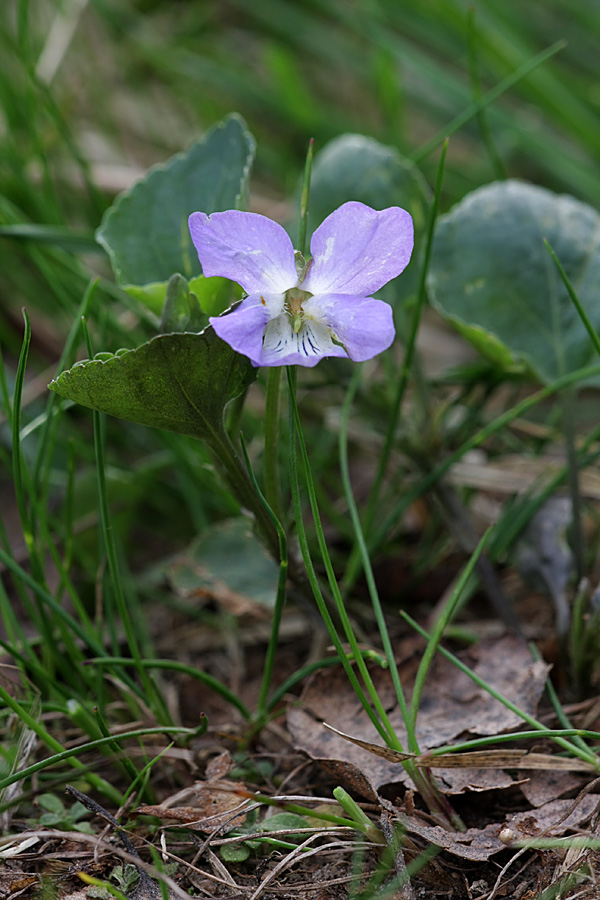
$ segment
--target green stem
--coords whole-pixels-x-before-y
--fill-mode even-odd
[[[254,515],[257,527],[270,552],[275,559],[279,559],[280,553],[279,536],[271,518],[264,504],[255,489],[227,433],[222,429],[211,433],[209,442],[214,454],[226,476],[234,496],[243,507],[251,511]]]
[[[267,503],[275,515],[279,518],[281,514],[280,505],[279,452],[278,454],[279,435],[281,379],[282,369],[278,366],[268,368],[265,410],[264,477],[264,495]]]
[[[243,438],[241,438],[242,449],[249,477],[256,492],[277,531],[279,542],[279,551],[280,565],[277,592],[273,613],[270,637],[266,655],[257,709],[256,721],[257,729],[261,728],[265,721],[271,705],[267,705],[268,694],[271,684],[275,658],[279,641],[279,632],[283,610],[285,604],[288,569],[288,555],[286,534],[277,516],[260,491],[252,469]],[[277,371],[281,372],[279,366]]]

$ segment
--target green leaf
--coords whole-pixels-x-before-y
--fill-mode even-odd
[[[96,236],[98,242],[108,251],[117,282],[139,300],[146,302],[155,312],[159,312],[165,299],[167,282],[174,273],[179,272],[189,279],[202,273],[200,264],[190,237],[187,222],[189,215],[197,209],[207,213],[245,206],[249,175],[254,157],[255,144],[242,119],[234,114],[215,126],[186,152],[151,170],[128,191],[121,195],[106,213]]]
[[[223,431],[223,416],[226,405],[245,390],[256,379],[256,371],[248,359],[238,354],[218,338],[210,326],[199,334],[181,333],[161,335],[133,350],[118,351],[114,354],[101,353],[94,359],[78,363],[57,377],[48,387],[60,395],[84,406],[142,424],[190,435],[209,441]]]
[[[219,853],[222,859],[227,862],[243,862],[249,858],[250,854],[250,849],[247,842],[236,844],[225,844],[219,848]]]
[[[190,280],[190,289],[196,294],[201,310],[208,316],[217,316],[226,310],[232,303],[241,299],[243,294],[242,287],[226,278],[216,276],[209,278],[199,276]]]
[[[95,835],[96,832],[92,825],[88,822],[80,822],[74,823],[71,819],[69,823],[71,826],[72,830],[82,833],[91,835]]]
[[[163,334],[177,332],[201,332],[208,323],[206,315],[202,312],[196,294],[192,292],[186,279],[179,274],[175,274],[168,280],[166,298],[162,312],[159,332]]]
[[[56,795],[49,793],[44,793],[38,796],[38,805],[50,813],[57,815],[65,815],[65,806],[61,799]]]
[[[306,829],[309,825],[308,821],[301,816],[294,813],[286,812],[277,813],[261,822],[257,830],[269,832],[279,831],[284,831],[296,829]],[[304,839],[306,835],[286,835],[286,840],[299,842]]]
[[[432,304],[485,355],[504,370],[532,375],[545,384],[595,360],[595,349],[543,241],[545,237],[555,251],[594,327],[600,329],[600,215],[591,207],[568,195],[557,195],[543,188],[516,181],[506,181],[488,185],[473,192],[439,221],[435,238],[429,277],[429,286]]]
[[[201,534],[188,549],[169,565],[168,575],[175,592],[185,596],[213,596],[229,611],[237,615],[246,612],[258,615],[273,608],[277,590],[279,568],[252,532],[246,519],[237,518],[213,525],[210,530]]]

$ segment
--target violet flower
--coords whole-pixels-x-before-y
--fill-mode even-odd
[[[369,296],[403,271],[410,259],[414,241],[412,219],[406,211],[396,206],[378,211],[354,200],[344,204],[325,219],[313,234],[310,247],[312,258],[307,265],[299,253],[295,253],[289,237],[279,224],[261,215],[233,210],[207,215],[197,211],[190,216],[189,227],[205,277],[223,276],[239,283],[247,295],[234,310],[209,320],[215,332],[235,350],[249,358],[255,366],[301,365],[311,367],[325,357],[348,357],[356,362],[369,359],[391,346],[395,334],[391,306]]]

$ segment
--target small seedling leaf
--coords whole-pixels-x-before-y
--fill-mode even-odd
[[[220,847],[219,852],[223,860],[227,862],[243,862],[249,858],[250,854],[250,848],[246,842],[243,843],[227,844]]]
[[[38,805],[49,813],[62,816],[65,816],[66,812],[63,801],[57,795],[49,793],[43,793],[38,798]]]

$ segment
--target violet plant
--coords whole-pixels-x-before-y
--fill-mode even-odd
[[[360,364],[389,349],[395,337],[392,305],[371,295],[386,285],[389,299],[397,297],[397,286],[389,283],[405,270],[414,248],[412,216],[399,206],[387,206],[378,198],[372,205],[343,197],[320,218],[305,255],[311,152],[308,157],[302,196],[298,251],[282,227],[266,217],[244,211],[254,144],[239,117],[233,116],[215,128],[186,154],[153,171],[116,202],[106,215],[97,237],[109,252],[119,284],[156,313],[163,306],[160,334],[136,349],[98,354],[62,373],[50,386],[60,395],[83,405],[136,422],[193,436],[207,444],[241,507],[253,515],[256,528],[280,567],[271,633],[256,711],[239,707],[252,733],[262,727],[285,692],[308,672],[307,666],[273,691],[272,680],[288,576],[304,589],[307,582],[351,685],[381,740],[395,751],[404,751],[374,686],[347,612],[321,522],[311,463],[295,392],[298,367],[312,368],[327,357],[358,363],[343,407],[340,446],[342,477],[360,564],[364,569],[391,679],[406,730],[408,754],[402,763],[437,820],[458,828],[462,826],[426,770],[418,768],[410,754],[419,754],[416,730],[418,703],[405,699],[368,556],[388,529],[389,513],[371,533],[372,516],[365,516],[365,533],[352,493],[347,462],[348,419],[360,376]],[[388,380],[395,388],[382,461],[372,496],[377,496],[399,417],[424,299],[444,158],[442,151],[434,204],[429,205],[412,168],[368,143],[360,149],[395,173],[409,201],[422,235],[423,255],[418,286],[414,281],[408,295],[416,295],[400,377]],[[238,416],[246,393],[262,367],[267,368],[262,489],[247,457],[244,463],[226,410],[235,400]],[[281,372],[287,366],[289,422],[289,499],[279,491]],[[300,481],[303,474],[318,548],[335,614],[319,577],[307,531]],[[475,553],[449,604],[443,622],[449,622],[455,604],[478,558]],[[473,329],[481,349],[500,354],[495,334]],[[540,398],[588,375],[584,368],[550,384]],[[469,441],[472,446],[518,414],[517,407]],[[482,243],[490,239],[486,210],[473,224]],[[230,703],[230,691],[206,673],[196,674]],[[289,536],[296,533],[303,560],[288,551]],[[438,245],[433,274],[445,271]],[[335,152],[354,154],[355,138]],[[418,672],[422,686],[433,648]],[[410,502],[410,491],[395,504],[397,511]],[[460,256],[451,271],[458,278],[464,262]],[[445,471],[440,463],[427,485]],[[512,239],[525,241],[529,235],[519,232]]]
[[[253,731],[262,727],[280,695],[271,685],[288,574],[306,584],[303,568],[338,655],[365,710],[383,741],[402,750],[374,686],[344,605],[323,534],[306,445],[295,395],[296,365],[311,368],[327,356],[364,362],[391,347],[395,334],[392,306],[372,295],[404,271],[410,260],[415,241],[411,214],[398,206],[376,209],[356,200],[343,203],[315,229],[310,242],[310,257],[304,259],[312,144],[306,166],[300,218],[300,248],[296,251],[284,228],[266,217],[240,210],[191,212],[188,226],[203,274],[189,281],[177,274],[167,282],[162,335],[134,350],[99,354],[63,373],[51,386],[57,392],[92,408],[193,435],[205,441],[212,449],[232,491],[244,508],[253,512],[257,528],[280,565],[279,583],[257,711],[250,715]],[[99,231],[121,281],[135,280],[141,269],[131,249],[131,222],[154,203],[154,184],[162,178],[173,184],[176,173],[180,194],[194,174],[184,157],[150,176],[145,186],[118,201]],[[224,412],[228,403],[245,392],[263,365],[268,371],[265,416],[265,491],[261,490],[249,464],[245,468],[225,425]],[[289,559],[287,513],[280,507],[277,489],[280,378],[283,366],[288,368],[290,486],[293,503],[293,520],[304,560]],[[312,560],[300,495],[299,458],[303,466],[320,553],[350,656],[339,636]],[[446,821],[452,818],[442,797],[409,760],[405,765],[431,808]],[[239,283],[246,296],[217,316],[210,285],[224,281]],[[412,751],[419,750],[400,683],[395,680]],[[213,144],[240,131],[235,117],[212,132]],[[150,301],[157,291],[155,283],[144,289]],[[173,259],[173,250],[166,246],[161,255]],[[231,153],[231,136],[220,150]],[[151,266],[158,275],[156,256],[152,256]],[[396,666],[388,646],[388,665]],[[201,330],[203,314],[209,323]],[[188,251],[182,256],[189,269]]]

